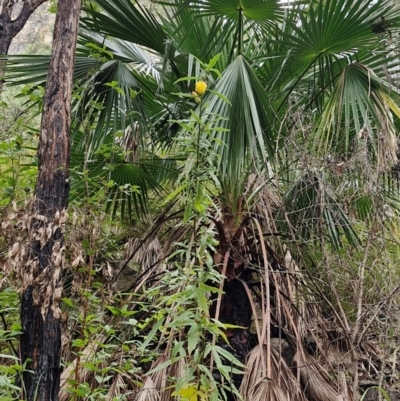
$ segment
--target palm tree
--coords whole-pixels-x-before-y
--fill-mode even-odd
[[[128,0],[95,0],[82,21],[75,71],[76,89],[74,136],[78,167],[112,180],[108,203],[110,210],[133,216],[134,210],[142,213],[147,202],[146,189],[161,191],[168,189],[163,171],[178,179],[178,189],[167,198],[179,209],[184,208],[184,217],[195,240],[202,224],[212,228],[218,244],[209,254],[222,275],[223,296],[212,297],[211,315],[221,322],[236,327],[223,329],[223,334],[237,358],[243,362],[248,354],[246,371],[240,392],[245,399],[261,399],[267,392],[274,399],[285,397],[313,400],[343,398],[356,399],[358,391],[358,363],[372,353],[372,346],[362,338],[364,263],[357,272],[359,281],[356,310],[348,316],[331,278],[332,270],[320,268],[330,255],[342,249],[356,249],[362,242],[369,249],[373,238],[362,230],[375,225],[382,206],[397,207],[396,192],[390,173],[397,162],[397,128],[399,121],[396,39],[394,35],[399,23],[399,11],[390,1],[354,0],[295,2],[214,0],[159,2],[151,11]],[[13,58],[8,69],[18,84],[44,80],[45,58]],[[343,356],[349,353],[353,363],[342,362],[341,369],[351,369],[352,377],[348,384],[327,361],[332,353]],[[198,104],[193,93],[197,80],[206,80],[209,89]],[[121,137],[132,146],[121,151],[114,148]],[[297,368],[299,383],[290,368],[291,364]],[[106,173],[98,168],[105,163],[110,166]],[[97,190],[90,181],[86,192]],[[284,352],[296,354],[283,360]],[[176,230],[177,238],[182,238],[182,230]]]

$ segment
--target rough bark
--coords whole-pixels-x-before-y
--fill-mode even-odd
[[[38,153],[39,171],[36,184],[34,208],[35,216],[31,223],[30,234],[29,258],[25,266],[21,312],[22,334],[20,342],[21,360],[26,366],[23,376],[23,392],[22,397],[28,401],[52,401],[58,399],[60,376],[60,356],[61,338],[59,300],[61,296],[61,273],[63,257],[63,226],[65,219],[69,188],[68,184],[70,152],[70,110],[73,70],[81,0],[59,0],[53,38],[53,47],[46,88],[42,118]]]
[[[13,9],[17,2],[16,0],[4,0],[2,6],[0,13],[0,55],[7,55],[12,40],[21,30],[25,25],[27,21],[34,11],[42,4],[48,0],[24,0],[22,3],[22,7],[20,13],[16,18],[12,19]],[[0,60],[0,94],[2,90],[4,81],[3,77],[5,70],[5,64],[4,60]]]

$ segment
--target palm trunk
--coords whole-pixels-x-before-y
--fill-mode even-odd
[[[28,401],[52,401],[58,399],[60,376],[60,355],[61,339],[59,302],[61,294],[61,274],[63,255],[63,238],[62,229],[65,219],[69,188],[68,184],[70,151],[70,109],[75,51],[81,0],[59,0],[53,39],[53,47],[47,82],[41,126],[38,155],[39,163],[39,171],[36,184],[34,208],[35,217],[32,221],[30,231],[30,256],[25,266],[24,289],[22,297],[21,319],[23,332],[20,342],[21,360],[26,366],[23,376],[23,397]]]

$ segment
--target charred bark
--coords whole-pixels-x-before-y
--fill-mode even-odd
[[[35,191],[34,214],[30,229],[29,257],[24,269],[21,315],[22,331],[20,346],[22,363],[27,365],[23,375],[23,392],[22,397],[28,401],[52,401],[58,399],[60,379],[60,355],[61,339],[59,302],[61,295],[61,273],[63,257],[63,227],[65,220],[69,188],[70,132],[70,109],[74,61],[81,0],[59,0],[53,38],[53,47],[46,88],[38,152],[39,168]]]
[[[239,360],[244,362],[249,350],[249,342],[252,313],[250,302],[242,281],[236,278],[229,280],[225,280],[223,288],[224,293],[222,297],[219,321],[223,323],[232,324],[241,328],[228,329],[225,333],[229,341],[231,349]],[[215,304],[214,302],[210,310],[211,316],[215,316]],[[223,341],[220,345],[224,346]]]
[[[4,0],[0,13],[0,55],[7,55],[13,39],[22,29],[33,12],[42,4],[48,0],[24,0],[22,3],[22,7],[17,17],[13,19],[13,10],[17,3],[17,0]],[[5,64],[5,60],[0,60],[0,94],[2,91],[4,80]]]

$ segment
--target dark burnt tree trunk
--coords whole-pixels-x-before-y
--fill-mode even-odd
[[[250,219],[248,214],[242,215],[242,219],[239,224],[230,209],[227,205],[223,211],[223,217],[221,221],[213,220],[218,232],[218,240],[219,244],[213,257],[218,270],[224,275],[223,291],[222,295],[212,293],[211,300],[210,315],[223,323],[237,326],[223,331],[229,343],[228,345],[223,338],[218,338],[218,345],[230,352],[239,360],[244,363],[251,346],[251,336],[250,329],[252,321],[252,310],[249,296],[246,290],[247,283],[253,280],[253,271],[249,267],[247,261],[249,254],[248,248],[247,229]],[[236,388],[240,387],[242,376],[232,374],[232,382]],[[213,372],[214,378],[219,379],[221,375],[217,372]],[[234,400],[233,395],[228,393],[228,400]],[[218,300],[221,296],[218,313]],[[228,366],[231,361],[224,361]]]
[[[23,0],[22,3],[17,4],[17,0],[4,0],[0,15],[0,55],[4,55],[8,54],[9,48],[12,40],[21,30],[25,25],[27,21],[34,11],[42,4],[48,0]],[[0,60],[0,94],[2,90],[4,81],[3,77],[5,64],[4,60]],[[14,8],[20,7],[20,11],[16,17],[13,16]]]
[[[21,362],[27,364],[23,376],[23,398],[29,401],[52,401],[58,399],[60,380],[60,351],[61,343],[59,302],[61,295],[61,273],[63,257],[63,236],[62,231],[65,220],[69,188],[70,130],[70,109],[74,61],[81,0],[59,0],[53,38],[53,47],[45,94],[38,153],[39,169],[35,192],[34,209],[34,217],[31,223],[30,232],[29,258],[24,269],[24,289],[22,297],[21,318],[23,332],[20,342]]]

